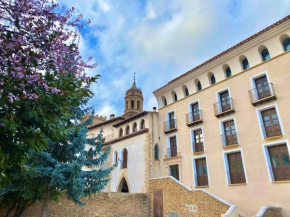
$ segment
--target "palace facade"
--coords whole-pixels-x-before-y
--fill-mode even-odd
[[[126,93],[124,107],[124,115],[117,117],[111,116],[109,120],[103,119],[98,121],[90,127],[89,133],[97,134],[103,128],[104,142],[104,148],[111,146],[111,154],[109,158],[109,164],[118,165],[112,173],[106,191],[133,192],[148,192],[149,179],[167,176],[172,176],[188,187],[205,190],[239,207],[239,211],[242,216],[252,216],[258,213],[262,206],[273,206],[282,207],[283,216],[290,216],[290,161],[289,157],[290,119],[290,15],[218,55],[174,79],[154,92],[158,105],[159,111],[143,111],[143,96],[141,90],[136,87],[136,81]]]

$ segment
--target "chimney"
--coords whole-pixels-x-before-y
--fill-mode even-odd
[[[156,107],[153,107],[153,112],[156,112]]]
[[[111,114],[110,117],[110,119],[114,119],[115,118],[115,114]]]

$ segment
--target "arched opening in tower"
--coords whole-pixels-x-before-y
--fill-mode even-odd
[[[127,182],[124,177],[123,177],[120,183],[118,188],[118,192],[127,193],[129,193],[129,188]]]

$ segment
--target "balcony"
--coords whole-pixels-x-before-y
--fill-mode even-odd
[[[177,131],[177,123],[176,119],[170,119],[172,120],[163,123],[163,129],[165,134],[166,134]]]
[[[225,102],[218,102],[214,104],[214,108],[215,116],[218,118],[223,116],[228,115],[235,112],[233,101],[233,100],[234,99],[230,98]]]
[[[193,142],[192,144],[193,154],[203,153],[204,151],[204,149],[203,142],[199,143],[197,143]]]
[[[250,100],[253,106],[254,106],[268,102],[277,98],[275,94],[274,88],[272,83],[268,83],[270,84],[265,85],[262,87],[261,88],[257,88],[250,90],[249,91]]]
[[[202,117],[202,110],[198,110],[197,112],[194,112],[186,114],[186,123],[188,127],[192,126],[197,125],[203,122]]]
[[[177,152],[177,148],[171,149],[173,148],[167,148],[167,158],[170,158],[175,157],[179,154]]]
[[[231,134],[225,134],[221,135],[222,144],[223,148],[234,147],[235,147],[239,145],[238,140],[238,132],[233,130]]]
[[[266,123],[266,125],[262,125],[262,127],[263,135],[265,139],[269,139],[277,137],[281,137],[282,136],[282,132],[279,121],[276,120],[275,122],[271,123]]]

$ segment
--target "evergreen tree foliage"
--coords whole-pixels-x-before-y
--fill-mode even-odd
[[[46,216],[47,205],[49,200],[57,200],[60,195],[63,194],[80,206],[84,205],[81,200],[81,197],[87,197],[94,193],[102,191],[107,184],[109,175],[113,168],[111,167],[104,168],[110,149],[103,151],[102,144],[102,134],[88,138],[87,134],[88,132],[87,126],[91,124],[92,120],[92,116],[85,120],[83,119],[84,115],[87,110],[79,109],[74,111],[74,119],[68,119],[66,124],[72,125],[71,130],[67,135],[66,139],[61,140],[57,142],[53,142],[47,138],[49,144],[47,149],[40,152],[31,153],[31,158],[26,164],[26,170],[21,173],[15,175],[14,179],[11,183],[4,185],[0,194],[3,204],[2,208],[6,208],[7,214],[11,207],[10,214],[12,211],[13,216],[20,216],[23,211],[30,205],[38,200],[43,200],[43,216]]]

